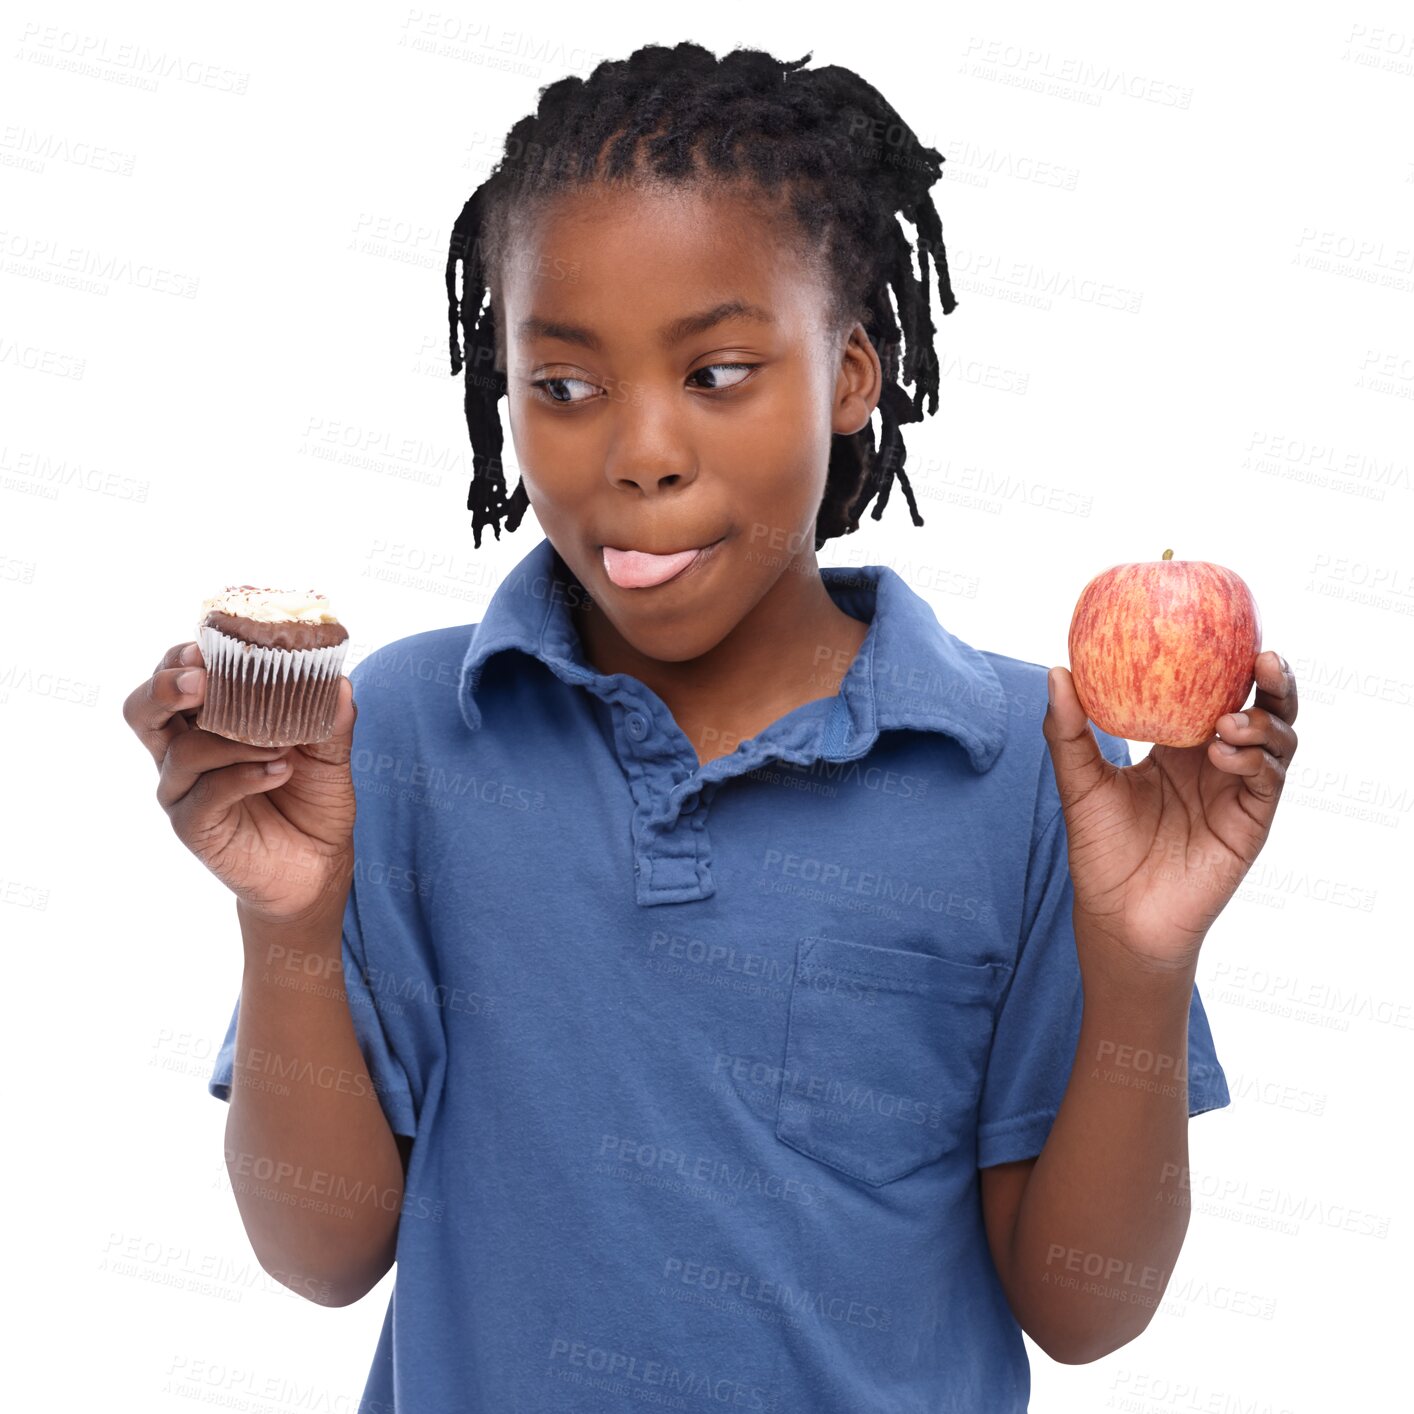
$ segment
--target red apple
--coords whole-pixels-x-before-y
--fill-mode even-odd
[[[1241,709],[1254,682],[1255,657],[1261,652],[1261,626],[1257,606],[1246,583],[1232,570],[1208,562],[1175,560],[1167,549],[1161,560],[1115,565],[1090,580],[1079,597],[1068,634],[1070,669],[1080,703],[1094,725],[1118,737],[1176,747],[1198,746],[1212,739],[1220,716]]]

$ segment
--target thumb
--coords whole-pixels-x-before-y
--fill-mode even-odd
[[[346,675],[341,675],[338,687],[338,703],[331,736],[322,741],[303,744],[296,749],[307,757],[318,762],[342,767],[347,765],[351,756],[353,731],[357,713],[351,682]]]
[[[1103,756],[1096,737],[1076,692],[1071,672],[1063,667],[1051,667],[1048,676],[1049,704],[1043,719],[1042,730],[1050,750],[1062,806],[1067,808],[1101,784],[1117,768]]]

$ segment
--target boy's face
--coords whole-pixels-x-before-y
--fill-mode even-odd
[[[882,376],[877,356],[859,324],[835,346],[821,326],[828,294],[746,202],[683,191],[593,189],[559,199],[524,231],[506,258],[498,316],[504,339],[511,435],[529,501],[553,546],[621,636],[649,658],[684,662],[711,650],[791,571],[815,574],[814,523],[825,485],[832,435],[858,432],[878,402]],[[608,577],[605,546],[663,554],[711,546],[711,551],[674,579],[651,588],[623,588]],[[754,306],[768,319],[738,313],[696,330],[663,333],[675,321],[717,309],[728,301]]]

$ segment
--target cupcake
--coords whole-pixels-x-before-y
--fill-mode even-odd
[[[205,697],[196,719],[196,727],[249,745],[275,747],[323,741],[332,735],[338,700],[339,676],[348,645],[348,631],[336,618],[323,594],[241,585],[205,600],[196,634],[208,674]]]

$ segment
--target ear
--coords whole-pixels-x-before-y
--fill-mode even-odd
[[[832,431],[838,435],[853,435],[866,426],[881,397],[883,384],[882,367],[877,353],[862,324],[856,321],[841,352],[832,417]]]

